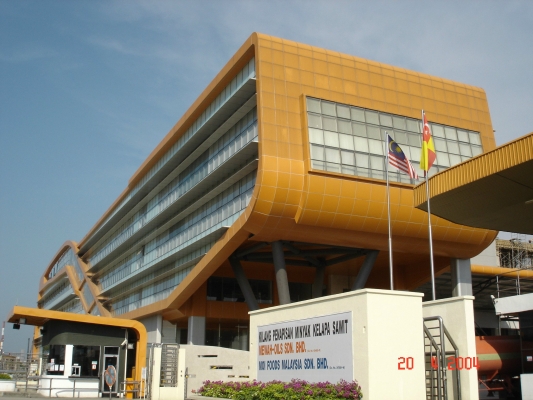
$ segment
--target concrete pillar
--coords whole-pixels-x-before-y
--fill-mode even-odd
[[[244,330],[239,332],[239,349],[244,351],[248,351],[249,349],[249,334],[248,330]]]
[[[176,325],[175,325],[168,321],[163,320],[162,327],[162,334],[161,343],[180,343],[178,342],[177,341],[177,330]]]
[[[147,318],[141,319],[140,321],[145,327],[147,331],[147,339],[148,343],[161,343],[162,337],[162,326],[163,324],[162,315],[154,315]]]
[[[278,294],[280,305],[289,304],[291,302],[285,261],[284,257],[283,246],[280,240],[272,243],[272,247],[273,259],[275,271]]]
[[[206,318],[201,316],[190,316],[188,319],[188,336],[187,338],[188,344],[195,345],[205,345]]]
[[[63,376],[68,376],[72,375],[72,365],[73,349],[74,345],[67,345],[65,346],[64,365],[64,371]]]
[[[239,260],[234,257],[230,257],[229,260],[231,266],[242,293],[243,293],[246,303],[250,311],[254,311],[259,309],[258,303],[253,292],[249,282],[245,275],[244,271]]]
[[[150,396],[151,400],[160,400],[161,396],[160,395],[160,388],[161,382],[160,378],[161,370],[161,357],[162,347],[154,347],[152,357],[152,381],[150,384]]]
[[[378,250],[370,250],[366,255],[362,265],[360,269],[356,279],[352,287],[352,290],[356,290],[363,289],[369,276],[379,252]]]
[[[472,296],[473,292],[472,289],[472,285],[471,266],[470,259],[459,259],[452,258],[450,261],[450,265],[452,285],[452,297],[463,296]]]
[[[316,268],[315,277],[314,282],[312,288],[312,298],[317,298],[322,296],[322,294],[324,278],[326,267],[325,265],[321,265],[321,266]]]

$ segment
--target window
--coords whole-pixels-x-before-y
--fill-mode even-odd
[[[245,300],[237,280],[233,278],[215,277],[209,277],[207,284],[207,299],[214,301],[244,302]],[[258,303],[272,304],[272,296],[271,281],[263,280],[249,280],[252,291]]]
[[[307,300],[312,298],[312,284],[292,282],[289,282],[289,289],[291,300],[291,302],[295,302]]]
[[[79,376],[88,376],[93,377],[98,376],[99,367],[100,359],[100,346],[93,346],[73,345],[73,353],[72,360],[73,372],[76,368],[79,372]]]
[[[64,375],[65,361],[65,345],[49,345],[48,348],[46,375]]]
[[[311,165],[315,169],[379,179],[384,179],[386,157],[384,140],[386,132],[398,143],[415,168],[419,168],[421,145],[421,125],[420,120],[331,102],[314,98],[307,98],[307,104]],[[434,167],[430,171],[430,175],[482,153],[480,133],[443,125],[430,123],[437,155]],[[415,183],[393,167],[389,171],[389,178],[393,181],[409,183]]]

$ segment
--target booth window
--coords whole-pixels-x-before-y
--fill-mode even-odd
[[[100,346],[95,346],[73,345],[72,367],[72,375],[95,377],[98,376],[100,355]]]
[[[47,366],[47,375],[64,375],[65,359],[65,345],[50,345],[48,349]]]

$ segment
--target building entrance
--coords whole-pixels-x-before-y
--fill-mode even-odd
[[[119,359],[119,346],[104,346],[104,361],[102,365],[101,376],[101,389],[102,393],[117,393],[118,381],[119,381],[118,376],[120,376]],[[117,372],[117,379],[111,388],[107,385],[104,378],[106,369],[110,366],[113,366]]]

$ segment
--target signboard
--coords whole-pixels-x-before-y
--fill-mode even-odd
[[[110,364],[104,373],[104,377],[105,381],[110,390],[114,384],[116,380],[116,370],[114,366],[111,365]]]
[[[258,380],[265,382],[275,380],[288,381],[293,378],[302,379],[312,382],[337,382],[342,379],[349,381],[353,380],[352,327],[352,319],[351,312],[340,313],[298,320],[289,321],[268,325],[258,326],[258,358]]]

